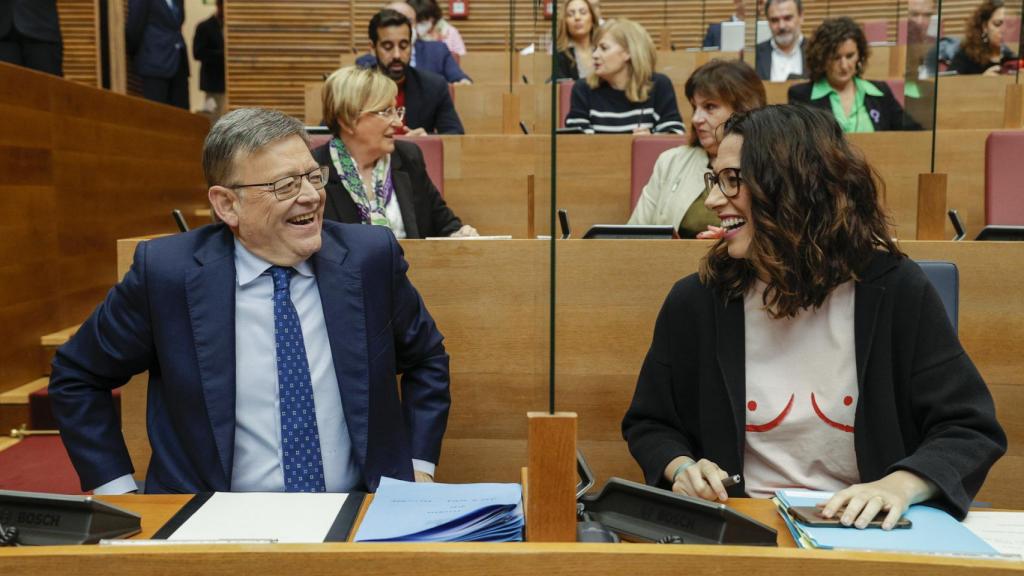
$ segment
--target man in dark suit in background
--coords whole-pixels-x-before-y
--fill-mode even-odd
[[[184,19],[184,0],[129,0],[126,27],[126,42],[136,73],[141,77],[143,84],[143,96],[147,99],[189,110],[188,59],[185,41],[181,29]]]
[[[721,45],[721,23],[717,22],[709,24],[703,42],[703,48],[713,48],[718,49]],[[743,22],[745,19],[745,11],[744,0],[733,0],[734,4],[734,12],[726,22]]]
[[[195,59],[201,62],[200,77],[200,89],[206,93],[207,101],[203,107],[215,120],[223,113],[224,107],[225,79],[225,59],[223,33],[223,0],[217,0],[215,14],[197,25],[193,41],[193,55]]]
[[[371,50],[375,56],[377,67],[398,84],[397,106],[406,108],[405,121],[406,135],[415,136],[430,134],[464,134],[464,129],[451,99],[448,83],[440,76],[410,66],[412,23],[405,16],[394,10],[385,9],[372,16],[368,30]]]
[[[145,487],[148,493],[192,493],[222,491],[344,492],[376,489],[381,476],[429,482],[438,461],[449,408],[449,360],[439,331],[406,273],[408,266],[395,238],[388,228],[324,222],[326,170],[312,158],[303,124],[279,111],[249,108],[232,111],[213,125],[204,145],[203,168],[210,187],[207,195],[220,223],[138,244],[131,269],[75,334],[55,355],[49,391],[63,441],[85,489],[100,494],[131,492],[138,487],[110,391],[148,369],[147,426],[152,452]]]
[[[7,62],[59,76],[63,75],[63,46],[56,0],[0,0],[0,61]]]
[[[774,82],[780,82],[792,79],[802,79],[807,77],[805,70],[806,57],[804,51],[805,40],[801,30],[803,14],[802,0],[766,0],[765,8],[772,37],[756,45],[756,71],[761,79]]]
[[[472,83],[470,78],[461,68],[452,55],[448,47],[442,42],[423,40],[416,37],[415,29],[412,31],[412,45],[408,64],[417,70],[433,72],[445,78],[448,83],[468,84]],[[400,13],[408,19],[414,28],[416,21],[416,12],[410,5],[404,2],[393,2],[384,7]],[[372,53],[358,57],[356,64],[365,68],[377,66],[377,56]]]

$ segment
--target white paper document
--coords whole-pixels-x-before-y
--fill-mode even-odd
[[[219,492],[214,494],[171,535],[167,540],[232,540],[255,539],[275,540],[282,543],[323,543],[349,495],[342,493],[227,493]]]
[[[1002,554],[1024,555],[1024,512],[970,511],[963,522],[966,527]]]

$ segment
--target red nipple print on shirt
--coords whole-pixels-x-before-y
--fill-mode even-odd
[[[790,398],[787,404],[778,415],[769,421],[762,424],[746,424],[745,428],[747,432],[766,432],[777,428],[785,419],[791,411],[793,407],[795,399],[795,394],[791,394]],[[843,424],[829,418],[818,405],[817,400],[813,392],[810,395],[811,404],[815,414],[822,422],[831,427],[844,432],[854,433],[854,426]],[[758,403],[754,400],[749,400],[746,407],[749,412],[756,412],[758,408]],[[846,395],[842,401],[844,406],[850,406],[853,402],[852,396]]]

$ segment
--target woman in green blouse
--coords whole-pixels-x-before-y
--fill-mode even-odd
[[[789,102],[804,104],[830,111],[846,133],[869,132],[906,129],[903,110],[886,83],[866,80],[861,77],[870,55],[870,49],[862,28],[847,16],[824,20],[806,46],[810,82],[794,85],[788,91]]]

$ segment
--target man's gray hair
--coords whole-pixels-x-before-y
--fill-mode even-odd
[[[241,155],[248,155],[275,141],[293,135],[299,135],[308,145],[309,141],[304,126],[300,121],[277,110],[261,108],[241,108],[224,115],[213,125],[204,142],[203,155],[203,169],[208,185],[228,185],[235,158]]]

